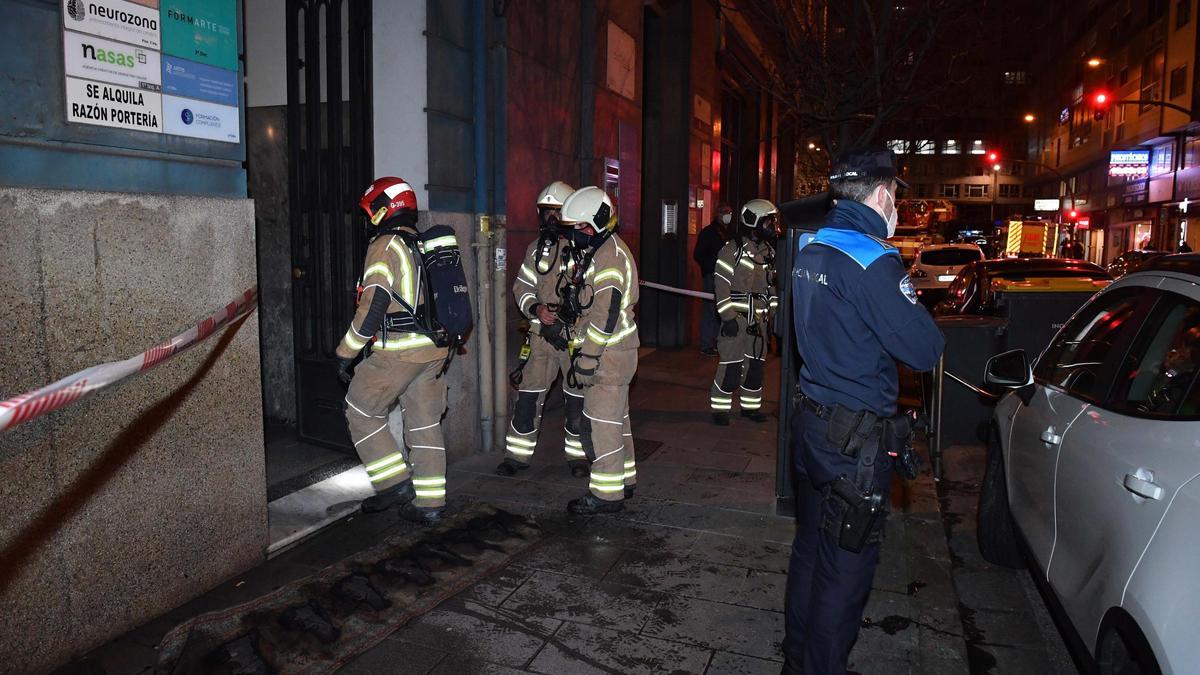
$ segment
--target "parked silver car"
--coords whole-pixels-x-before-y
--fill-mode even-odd
[[[1087,303],[1068,321],[1032,367],[1021,350],[998,355],[987,363],[985,383],[1013,390],[996,405],[980,502],[978,527],[981,552],[991,562],[1013,566],[1026,562],[1050,590],[1101,673],[1200,673],[1200,535],[1200,327],[1200,255],[1174,255],[1152,261],[1143,270],[1120,279]]]

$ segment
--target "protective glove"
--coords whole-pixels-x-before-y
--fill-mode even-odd
[[[738,333],[738,325],[736,319],[732,319],[722,322],[721,335],[725,337],[735,337]]]
[[[564,334],[565,324],[556,321],[550,324],[543,324],[539,334],[545,341],[558,351],[563,351],[567,350],[569,345],[568,336]]]
[[[581,354],[573,360],[569,376],[569,381],[574,387],[584,388],[592,386],[596,383],[596,375],[599,363],[598,357],[593,356],[586,354]]]
[[[349,358],[337,357],[337,376],[343,385],[349,385],[353,377],[352,371],[351,371],[354,360],[355,359]]]

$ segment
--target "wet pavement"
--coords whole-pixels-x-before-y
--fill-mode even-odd
[[[782,664],[784,586],[793,525],[791,519],[774,515],[775,446],[778,381],[768,381],[764,394],[769,421],[759,425],[734,415],[731,427],[712,427],[707,410],[708,386],[717,360],[686,351],[645,353],[631,397],[632,422],[637,445],[639,482],[636,496],[622,514],[586,519],[566,515],[565,502],[584,493],[585,482],[571,478],[562,459],[561,409],[550,403],[533,467],[509,479],[490,473],[500,457],[476,455],[454,465],[448,475],[454,505],[477,500],[535,518],[544,529],[543,543],[510,559],[505,566],[396,631],[342,669],[341,673],[643,673],[778,673]],[[864,673],[1048,672],[1057,657],[1044,635],[1052,629],[1018,572],[989,567],[980,560],[973,541],[974,495],[983,466],[966,451],[948,454],[948,480],[940,494],[927,470],[916,482],[896,484],[882,560],[850,667]],[[103,647],[62,671],[74,673],[152,673],[159,639],[176,624],[199,613],[244,602],[317,571],[403,528],[390,513],[349,518],[249,573]]]
[[[971,673],[1043,673],[1047,675],[1064,675],[1078,672],[1052,619],[1029,571],[1008,569],[987,563],[980,555],[975,535],[978,497],[985,461],[985,448],[981,446],[957,446],[946,449],[943,481],[937,485],[951,556],[954,585],[959,597],[959,606]]]

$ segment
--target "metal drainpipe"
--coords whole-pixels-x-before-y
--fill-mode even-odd
[[[506,265],[495,264],[494,268],[493,295],[494,338],[493,375],[493,393],[494,447],[500,448],[504,447],[508,424],[507,336],[507,323],[506,316],[507,300]],[[493,237],[494,249],[498,256],[506,256],[506,239],[505,218],[499,215],[495,220],[497,226]]]
[[[479,285],[478,303],[480,320],[476,332],[479,347],[480,369],[479,375],[481,440],[483,452],[491,452],[494,447],[494,399],[492,334],[496,326],[489,318],[494,315],[488,308],[493,305],[492,290],[493,243],[487,209],[487,184],[490,173],[487,148],[486,89],[486,9],[485,0],[472,0],[472,64],[474,184],[474,200],[477,273]]]
[[[509,422],[509,399],[507,329],[507,312],[510,300],[507,278],[506,206],[507,106],[507,54],[506,50],[507,22],[502,11],[493,15],[490,34],[492,42],[489,49],[488,64],[490,89],[492,173],[492,202],[495,251],[505,259],[505,264],[494,269],[494,303],[495,331],[493,364],[494,442],[496,448],[504,448]]]

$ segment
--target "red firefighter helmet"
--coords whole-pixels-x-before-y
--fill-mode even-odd
[[[399,212],[405,210],[417,211],[417,202],[415,192],[409,184],[401,178],[388,176],[376,179],[363,194],[359,201],[359,205],[366,213],[374,225],[378,225],[385,220],[394,216]]]

